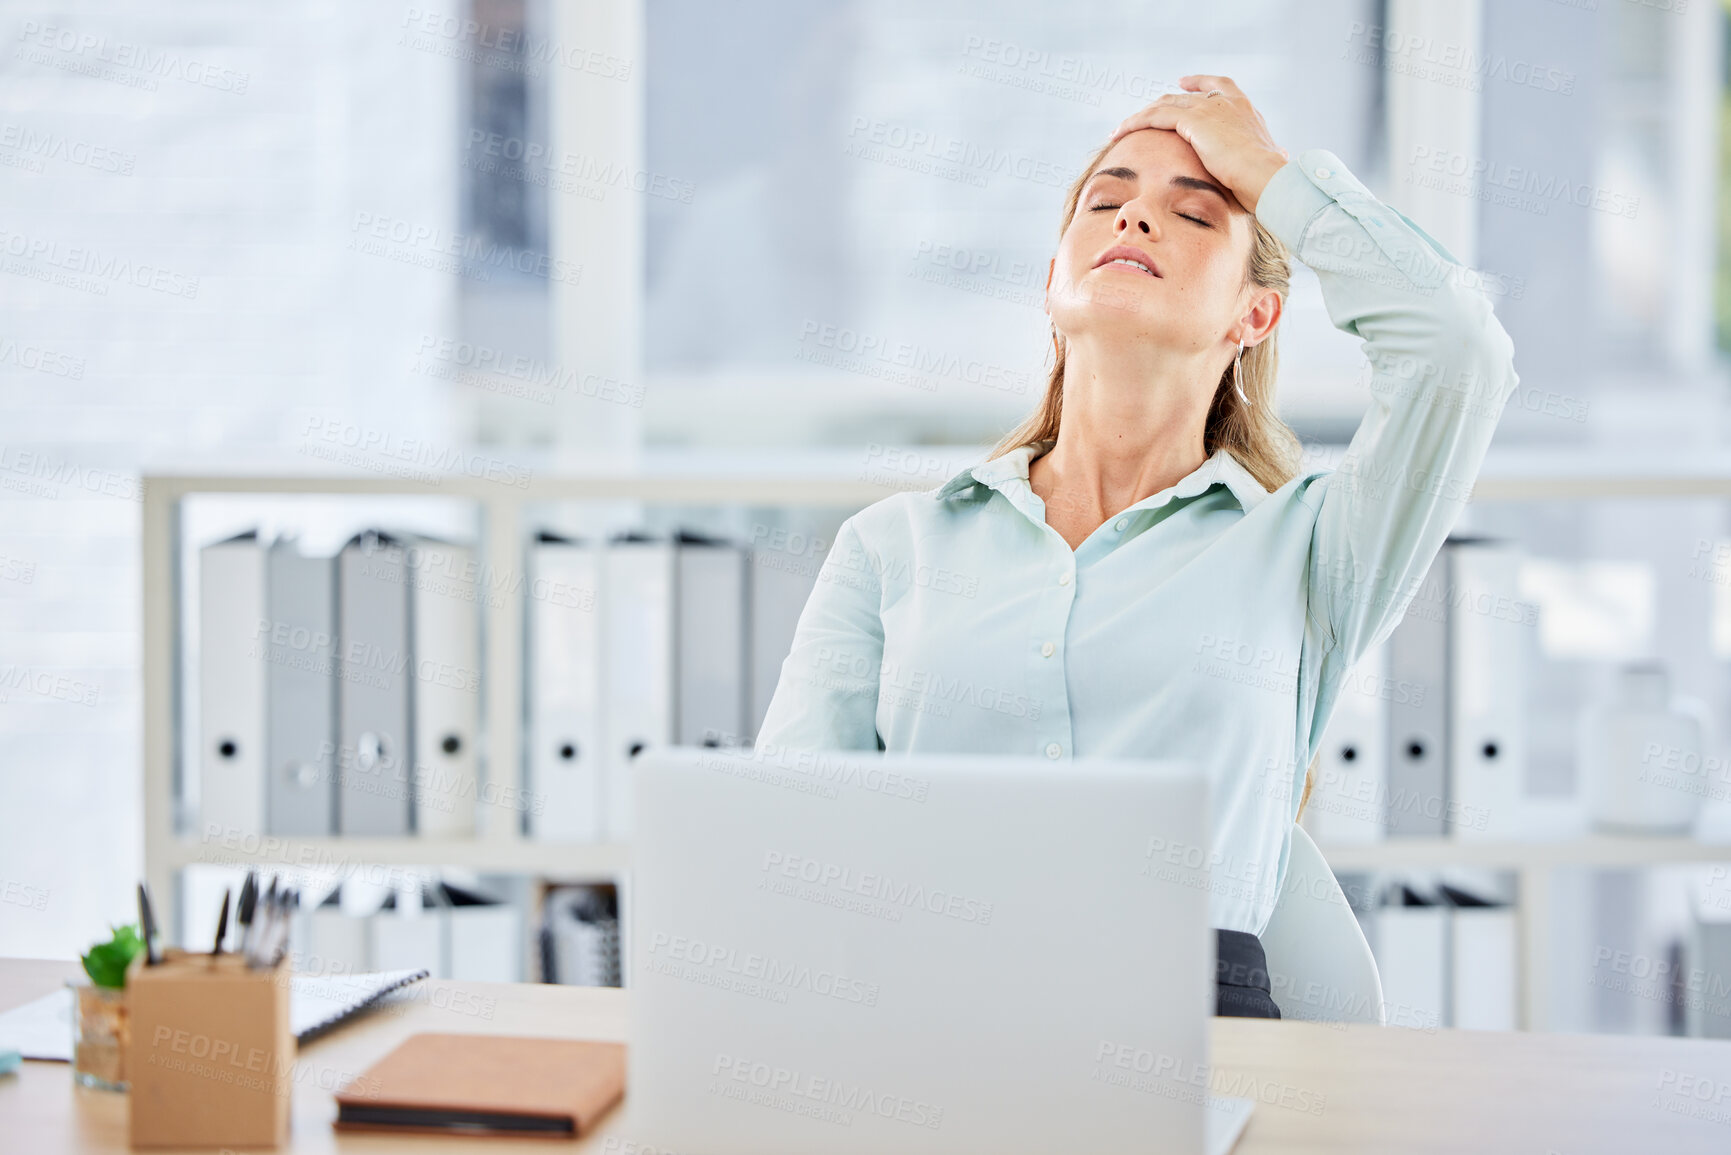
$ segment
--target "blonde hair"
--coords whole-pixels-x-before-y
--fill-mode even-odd
[[[1274,401],[1278,356],[1275,329],[1260,343],[1243,351],[1239,381],[1251,403],[1247,408],[1234,391],[1232,365],[1228,364],[1215,391],[1206,422],[1203,447],[1210,456],[1222,446],[1270,493],[1297,474],[1302,448],[1298,437],[1275,413]],[[1001,440],[988,456],[988,461],[1019,447],[1057,438],[1061,416],[1067,345],[1053,324],[1055,355],[1044,396],[1034,412]],[[1244,282],[1277,292],[1284,306],[1289,289],[1290,261],[1287,247],[1252,214],[1253,239]],[[1059,235],[1061,239],[1075,217],[1084,185],[1111,148],[1110,141],[1096,152],[1067,192]]]

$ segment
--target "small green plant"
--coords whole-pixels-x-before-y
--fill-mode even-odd
[[[113,935],[110,941],[93,946],[88,954],[81,956],[81,963],[94,984],[98,986],[119,989],[125,987],[127,970],[134,957],[143,952],[145,945],[136,924],[117,926],[111,926]]]

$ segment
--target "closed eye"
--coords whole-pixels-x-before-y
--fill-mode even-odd
[[[1209,221],[1179,212],[1179,216],[1206,228],[1216,227]],[[1090,206],[1090,211],[1116,210],[1122,207],[1121,205],[1103,203]]]

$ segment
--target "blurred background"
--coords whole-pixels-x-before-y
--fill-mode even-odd
[[[318,875],[340,913],[358,921],[459,893],[517,912],[501,974],[550,981],[617,981],[623,826],[544,829],[484,784],[549,794],[556,769],[539,769],[541,655],[561,626],[537,599],[543,544],[696,534],[734,547],[759,600],[733,656],[747,690],[711,741],[749,740],[827,536],[848,513],[898,488],[931,489],[980,455],[1040,399],[1051,349],[1041,296],[1066,185],[1117,122],[1194,72],[1233,76],[1291,154],[1323,147],[1472,267],[1514,342],[1520,379],[1461,533],[1495,546],[1489,565],[1436,571],[1444,590],[1481,571],[1500,583],[1521,627],[1479,640],[1471,623],[1393,645],[1329,746],[1317,828],[1411,1023],[1637,1033],[1731,1033],[1730,525],[1725,355],[1731,350],[1726,5],[1720,0],[998,0],[738,0],[450,0],[413,5],[296,0],[263,10],[196,0],[137,5],[9,2],[0,8],[0,955],[71,958],[132,912],[133,884],[147,873],[190,938],[248,862]],[[271,821],[211,826],[211,546],[246,532],[328,559],[371,528],[475,549],[503,595],[470,616],[469,812],[449,844],[345,846],[337,825],[260,848]],[[1314,276],[1297,265],[1281,339],[1280,409],[1316,462],[1340,453],[1369,404],[1358,341],[1332,328]],[[1455,744],[1430,799],[1458,819],[1473,796],[1465,752],[1497,760],[1491,829],[1404,828],[1386,817],[1406,742],[1385,690],[1408,679],[1434,685],[1431,753]],[[1631,760],[1657,750],[1685,777],[1662,786]],[[346,966],[380,966],[386,946],[350,936]],[[1509,732],[1494,741],[1468,732],[1472,701]],[[664,489],[605,489],[608,477],[663,479]],[[701,740],[664,719],[654,740]],[[582,966],[554,956],[581,933]]]

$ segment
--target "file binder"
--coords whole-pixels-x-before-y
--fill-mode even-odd
[[[410,833],[412,819],[411,674],[412,668],[409,589],[406,554],[400,540],[376,530],[356,535],[340,552],[338,567],[339,686],[338,833],[348,836],[403,836]]]
[[[344,911],[341,886],[333,890],[316,906],[297,916],[304,926],[299,937],[305,943],[304,954],[295,963],[296,969],[322,974],[353,974],[371,970],[366,918]]]
[[[451,883],[439,882],[433,889],[442,906],[446,931],[445,954],[451,979],[459,981],[522,982],[523,913],[519,906]]]
[[[413,681],[414,769],[412,788],[416,834],[426,837],[475,837],[480,683],[480,631],[477,575],[474,552],[470,547],[419,537],[407,548],[412,562]]]
[[[1684,962],[1686,979],[1697,989],[1688,990],[1684,1002],[1684,1018],[1687,1035],[1698,1038],[1731,1039],[1731,903],[1727,903],[1728,892],[1722,880],[1714,887],[1697,878],[1690,889],[1689,902],[1692,917],[1687,931]]]
[[[593,841],[603,837],[602,766],[604,762],[601,699],[601,601],[599,546],[544,532],[538,535],[529,552],[530,596],[526,609],[529,722],[529,787],[540,806],[529,808],[530,831],[536,839],[551,841]]]
[[[681,745],[743,746],[746,717],[747,604],[745,550],[730,542],[681,531],[677,538],[676,702],[676,740]]]
[[[675,542],[633,533],[612,538],[603,552],[603,614],[604,695],[607,723],[603,767],[603,791],[606,837],[617,840],[628,838],[632,830],[630,776],[633,761],[644,749],[670,743],[673,731]]]
[[[1481,894],[1444,883],[1438,889],[1450,908],[1450,1026],[1458,1028],[1509,1031],[1518,1029],[1518,992],[1519,988],[1517,926],[1513,905],[1486,894]]]
[[[1449,694],[1450,736],[1446,745],[1450,771],[1449,832],[1464,839],[1506,839],[1520,834],[1526,755],[1526,688],[1534,627],[1527,605],[1518,598],[1519,551],[1509,543],[1480,538],[1451,539],[1445,548],[1450,570],[1449,629]]]
[[[1393,682],[1388,676],[1388,648],[1386,640],[1370,648],[1347,673],[1320,747],[1317,778],[1303,816],[1303,825],[1320,844],[1331,845],[1372,843],[1384,839],[1387,808],[1388,704],[1394,696],[1414,694],[1414,688]]]
[[[206,546],[200,552],[199,619],[200,681],[199,796],[200,816],[204,825],[246,834],[264,833],[266,820],[265,762],[266,754],[266,656],[267,634],[265,552],[255,530]]]
[[[1443,1027],[1449,1020],[1447,1004],[1450,990],[1449,910],[1435,898],[1403,883],[1394,887],[1374,916],[1375,955],[1382,984],[1388,1025],[1427,1029]]]
[[[1386,761],[1388,779],[1386,827],[1389,837],[1438,836],[1445,834],[1448,809],[1446,736],[1448,729],[1447,694],[1448,619],[1447,556],[1439,552],[1401,619],[1387,639],[1388,674],[1393,684],[1410,686],[1412,692],[1388,703],[1389,746]]]
[[[423,970],[435,978],[449,978],[446,954],[446,931],[441,911],[433,905],[434,897],[421,887],[400,889],[387,897],[377,912],[365,919],[368,969],[378,971]]]
[[[332,557],[306,557],[293,539],[279,539],[270,547],[266,561],[268,624],[262,638],[267,662],[267,820],[270,834],[323,838],[335,832],[336,666],[335,567]]]

